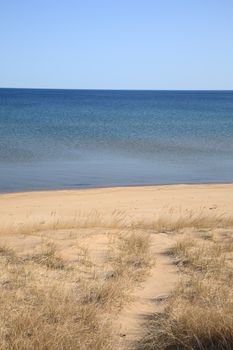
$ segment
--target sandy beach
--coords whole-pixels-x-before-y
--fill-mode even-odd
[[[122,187],[70,190],[46,191],[0,194],[0,210],[1,224],[20,223],[25,223],[29,220],[49,220],[53,214],[61,218],[68,219],[80,214],[85,216],[94,211],[105,217],[111,216],[114,211],[121,211],[129,220],[138,219],[154,219],[162,215],[180,215],[188,211],[193,211],[197,214],[203,212],[206,214],[231,215],[233,210],[233,184],[197,184],[193,185],[175,185],[153,186]]]

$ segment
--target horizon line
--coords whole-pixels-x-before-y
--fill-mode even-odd
[[[167,92],[174,91],[179,91],[186,92],[184,91],[190,92],[194,91],[200,92],[204,91],[209,92],[232,92],[233,88],[231,89],[149,89],[129,88],[65,88],[45,87],[4,87],[0,86],[0,89],[4,89],[31,90],[57,90],[78,91],[165,91],[163,92],[169,91]]]

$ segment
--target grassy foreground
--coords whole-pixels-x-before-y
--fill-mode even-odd
[[[121,214],[117,213],[111,221],[105,222],[97,214],[81,222],[75,218],[71,223],[55,220],[48,223],[39,223],[2,229],[2,236],[29,238],[30,244],[37,239],[36,248],[19,251],[3,243],[0,248],[0,350],[21,350],[25,349],[54,350],[78,349],[83,350],[111,350],[123,348],[120,339],[120,328],[117,322],[117,317],[126,304],[133,301],[131,295],[134,288],[141,283],[145,283],[151,268],[156,268],[156,258],[151,251],[151,235],[165,234],[174,237],[174,246],[166,252],[171,262],[175,264],[181,277],[164,304],[163,311],[154,315],[141,326],[145,328],[145,336],[133,345],[133,349],[153,350],[192,349],[206,350],[210,349],[229,350],[233,348],[233,218],[197,215],[191,213],[187,216],[174,219],[165,216],[150,222],[142,220],[135,222],[126,222]],[[96,249],[88,249],[88,244],[95,239],[97,228],[105,238],[100,243],[105,247],[99,259],[94,253]],[[61,253],[60,247],[65,244],[68,238],[72,239],[72,244],[75,248],[73,258],[69,259]],[[84,236],[83,231],[93,234],[87,244],[80,243],[79,236]],[[60,239],[54,239],[58,234]],[[67,235],[62,237],[64,231]]]

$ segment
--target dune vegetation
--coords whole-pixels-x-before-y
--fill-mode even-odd
[[[106,239],[105,249],[99,261],[94,260],[86,247],[80,246],[79,233],[71,231],[67,237],[72,239],[72,248],[75,248],[72,259],[65,259],[58,251],[66,239],[62,230],[63,237],[59,237],[61,243],[57,245],[50,237],[56,234],[54,228],[48,235],[47,231],[41,232],[39,242],[29,251],[22,250],[17,252],[12,248],[4,245],[0,247],[0,263],[1,267],[0,280],[0,348],[12,350],[31,349],[84,349],[97,350],[118,348],[116,340],[119,330],[115,327],[116,316],[124,304],[130,301],[130,292],[136,283],[143,281],[154,261],[150,251],[150,240],[149,235],[144,235],[134,230],[122,232],[105,233]],[[27,229],[25,246],[30,246],[31,238]],[[83,233],[84,238],[87,233]]]
[[[26,223],[16,226],[1,227],[0,267],[0,350],[22,350],[26,349],[51,350],[66,350],[71,349],[90,350],[139,349],[145,350],[196,349],[205,350],[210,349],[229,350],[233,348],[233,219],[228,217],[190,213],[173,218],[171,213],[150,221],[143,220],[127,221],[122,213],[115,212],[111,219],[105,220],[97,213],[92,213],[85,218],[77,217],[70,221],[62,220],[53,215],[51,221],[47,222]],[[162,253],[167,256],[168,261],[176,267],[179,277],[178,282],[162,302],[162,311],[155,313],[153,309],[149,318],[141,322],[144,335],[131,345],[124,343],[118,317],[123,308],[134,301],[133,290],[145,284],[152,269],[156,269],[156,256],[152,248],[151,237],[155,235],[168,235],[175,243]]]
[[[233,349],[233,231],[219,230],[214,234],[207,230],[189,234],[182,234],[172,248],[167,253],[171,255],[173,261],[178,267],[181,273],[181,277],[179,281],[172,291],[165,304],[163,313],[153,315],[153,319],[146,323],[147,330],[145,336],[139,343],[138,348],[146,350],[159,349],[176,349],[225,350]]]

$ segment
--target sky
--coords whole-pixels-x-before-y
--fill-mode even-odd
[[[38,0],[0,0],[0,87],[102,89],[157,89],[166,90],[213,89],[222,90],[233,89],[233,0]]]

